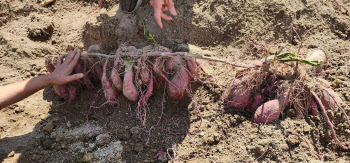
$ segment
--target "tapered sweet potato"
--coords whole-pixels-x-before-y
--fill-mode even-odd
[[[178,65],[175,73],[173,77],[172,77],[170,81],[172,83],[167,83],[167,93],[171,98],[175,100],[179,100],[183,98],[185,92],[188,87],[189,77],[188,73],[186,69],[187,68],[182,65]]]
[[[154,89],[153,76],[152,78],[153,74],[151,70],[150,79],[149,77],[149,82],[148,86],[147,91],[144,96],[139,102],[139,106],[143,106],[147,103],[148,99],[152,96],[153,90]]]
[[[111,102],[112,101],[116,101],[118,97],[118,93],[114,90],[111,83],[108,78],[107,73],[107,68],[108,60],[106,60],[106,62],[103,68],[102,79],[101,77],[102,86],[104,91],[105,97],[107,100],[107,101]]]
[[[113,84],[116,89],[117,90],[121,92],[123,91],[123,82],[121,77],[118,71],[118,67],[120,62],[118,59],[114,61],[114,65],[111,73],[111,79]]]
[[[231,107],[235,109],[243,110],[247,108],[251,105],[251,94],[249,90],[245,89],[242,89],[238,90],[233,90],[233,91],[228,99],[227,103],[227,107]]]
[[[188,57],[185,57],[186,62],[188,70],[189,70],[192,76],[196,76],[198,72],[198,69],[196,61],[192,58]]]
[[[311,115],[316,116],[318,115],[318,107],[316,102],[313,98],[312,100],[312,104],[310,112],[311,112]]]
[[[133,69],[129,63],[125,64],[125,71],[123,83],[123,95],[128,99],[131,101],[137,101],[138,99],[138,92],[136,87],[133,81]]]

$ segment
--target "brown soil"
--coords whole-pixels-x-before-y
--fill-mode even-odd
[[[52,88],[47,88],[20,102],[0,110],[0,160],[4,162],[77,162],[81,161],[102,162],[164,162],[172,160],[182,162],[274,162],[319,162],[319,157],[312,152],[305,141],[290,132],[296,132],[308,141],[317,153],[324,156],[324,161],[337,162],[350,160],[350,152],[341,150],[332,139],[329,128],[321,116],[307,116],[303,119],[297,119],[287,114],[274,123],[263,125],[252,123],[250,113],[225,109],[220,96],[233,78],[236,71],[230,66],[206,61],[200,61],[207,73],[213,77],[220,88],[215,88],[194,82],[192,84],[193,98],[199,105],[203,120],[200,130],[194,133],[185,135],[171,135],[162,129],[169,129],[176,132],[191,131],[198,127],[200,119],[190,97],[186,97],[177,103],[165,97],[163,104],[163,91],[161,86],[149,100],[150,116],[146,126],[142,126],[135,112],[136,104],[129,102],[121,96],[119,107],[106,106],[99,109],[92,109],[89,115],[89,121],[97,131],[110,132],[106,134],[91,130],[86,119],[92,100],[102,104],[104,98],[101,93],[97,94],[98,89],[91,91],[82,91],[74,103],[66,102],[55,95]],[[262,58],[264,55],[258,45],[287,45],[287,51],[296,52],[301,42],[291,28],[291,23],[303,40],[303,46],[300,55],[305,56],[311,49],[319,47],[327,52],[329,59],[328,71],[322,77],[331,82],[334,89],[343,99],[346,110],[350,115],[350,16],[350,1],[315,0],[289,1],[270,0],[238,1],[212,0],[208,1],[192,0],[178,0],[175,2],[178,15],[172,22],[165,22],[162,30],[157,27],[152,14],[153,10],[147,0],[136,13],[143,18],[149,31],[160,44],[176,51],[189,51],[208,56],[246,63],[250,60]],[[4,85],[39,75],[47,74],[44,65],[44,56],[51,55],[65,54],[67,47],[74,47],[86,51],[91,44],[101,44],[105,53],[114,52],[118,46],[117,42],[135,46],[139,48],[151,44],[151,40],[145,41],[140,32],[140,21],[135,15],[121,12],[118,2],[105,0],[102,8],[98,8],[98,2],[76,0],[58,1],[46,7],[40,7],[40,1],[11,1],[0,0],[0,83]],[[328,112],[335,126],[339,138],[346,146],[350,146],[350,128],[338,110]],[[170,159],[166,153],[169,148]]]

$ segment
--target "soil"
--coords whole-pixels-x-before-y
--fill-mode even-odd
[[[26,99],[0,111],[0,161],[7,162],[172,162],[320,162],[319,154],[328,162],[343,162],[350,159],[350,152],[341,150],[331,136],[330,131],[322,116],[305,116],[301,120],[289,115],[290,110],[276,122],[267,124],[256,124],[251,122],[252,114],[225,108],[221,95],[233,79],[236,68],[219,63],[199,60],[205,70],[219,86],[218,88],[195,82],[191,82],[193,98],[187,97],[177,102],[163,95],[163,87],[159,87],[149,101],[150,117],[144,127],[136,116],[136,103],[131,103],[121,96],[119,107],[107,106],[97,109],[90,108],[93,101],[100,105],[105,100],[99,89],[79,92],[79,96],[74,103],[67,102],[55,95],[52,87],[42,90]],[[0,0],[0,85],[5,85],[47,73],[44,67],[44,56],[65,54],[67,50],[73,47],[86,52],[89,46],[96,44],[101,45],[104,53],[113,53],[121,42],[139,48],[152,44],[152,39],[144,40],[140,17],[144,20],[145,26],[158,43],[175,51],[186,51],[242,63],[248,63],[252,60],[263,58],[266,53],[262,47],[271,47],[272,52],[277,44],[289,47],[284,51],[297,52],[301,43],[300,56],[304,56],[315,48],[322,48],[327,53],[329,60],[327,71],[320,76],[332,83],[332,88],[343,98],[345,111],[350,115],[350,0],[303,0],[299,1],[259,0],[238,1],[214,0],[205,1],[195,0],[176,0],[175,5],[178,14],[173,21],[165,22],[163,30],[158,28],[153,17],[153,8],[145,0],[135,14],[124,13],[119,8],[119,1],[104,0],[102,7],[98,7],[98,1],[84,0],[57,1],[45,7],[40,7],[40,1],[28,1]],[[337,110],[328,110],[329,114],[339,138],[346,146],[350,146],[350,127],[345,122],[344,114]],[[201,123],[199,130],[190,134],[182,135],[169,134],[164,128],[176,132],[194,131]],[[197,102],[201,113],[202,121],[194,106],[192,99]],[[315,151],[310,150],[309,144]],[[299,136],[291,134],[296,132]],[[292,26],[298,34],[293,31]]]

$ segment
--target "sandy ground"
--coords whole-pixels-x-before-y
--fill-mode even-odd
[[[119,107],[106,106],[102,108],[89,110],[92,101],[103,102],[104,98],[102,94],[97,94],[98,90],[81,92],[77,100],[73,103],[66,102],[55,95],[52,88],[47,88],[20,102],[0,110],[0,161],[9,162],[175,162],[320,162],[320,158],[310,149],[307,143],[328,162],[344,162],[350,159],[350,152],[341,150],[332,139],[329,128],[321,116],[307,116],[303,119],[297,119],[292,116],[284,116],[274,123],[263,125],[251,123],[252,116],[248,113],[225,109],[220,96],[233,78],[234,69],[229,66],[207,61],[200,61],[207,73],[213,77],[221,88],[213,88],[196,82],[192,82],[193,99],[198,102],[203,120],[199,131],[185,135],[170,135],[162,129],[168,129],[178,132],[191,131],[197,128],[201,121],[191,99],[187,97],[179,102],[175,102],[163,96],[163,89],[158,89],[149,101],[151,116],[146,126],[142,126],[135,112],[136,105],[121,97]],[[277,45],[286,45],[291,52],[296,52],[301,42],[291,28],[291,23],[300,36],[303,44],[300,55],[305,55],[315,48],[323,48],[329,56],[328,72],[321,76],[331,82],[334,90],[342,97],[346,111],[350,115],[350,1],[314,0],[286,1],[274,0],[269,1],[261,0],[234,1],[216,0],[175,0],[178,15],[173,21],[164,23],[164,29],[159,29],[155,23],[150,5],[145,1],[136,13],[145,21],[146,27],[159,43],[175,51],[190,51],[213,57],[246,63],[254,59],[260,59],[264,56],[259,45],[270,47]],[[153,42],[140,36],[140,20],[132,14],[123,13],[119,9],[119,3],[114,1],[104,1],[102,8],[98,8],[97,1],[83,1],[79,0],[57,1],[47,7],[40,7],[40,1],[26,0],[8,2],[0,0],[0,86],[47,73],[44,67],[44,56],[65,54],[68,47],[73,47],[86,51],[91,44],[100,44],[106,53],[115,51],[118,47],[118,43],[125,43],[141,48]],[[336,110],[327,112],[335,125],[339,140],[350,147],[350,128],[345,122],[344,115]],[[291,132],[298,132],[303,138],[290,134]],[[89,122],[86,117],[89,111]]]

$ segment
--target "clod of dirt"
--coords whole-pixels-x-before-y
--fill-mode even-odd
[[[93,158],[93,154],[92,153],[88,153],[84,155],[82,159],[82,162],[90,162]]]
[[[54,30],[54,26],[53,24],[49,24],[49,25],[42,27],[37,27],[29,28],[28,31],[28,38],[34,41],[39,41],[44,42],[50,40]]]
[[[91,45],[88,49],[88,53],[98,53],[102,50],[101,49],[100,45]]]
[[[104,145],[109,143],[110,141],[110,135],[108,134],[101,134],[97,136],[96,139],[96,144],[99,145]]]
[[[143,149],[143,144],[141,143],[137,143],[134,147],[134,151],[138,152],[142,152],[144,148]]]
[[[117,153],[115,157],[116,162],[117,161],[121,159],[122,157],[121,153]]]
[[[168,159],[166,153],[163,153],[158,156],[158,160],[162,162],[166,162]]]
[[[289,135],[287,139],[287,141],[290,145],[294,146],[292,145],[296,145],[300,144],[300,140],[298,136],[294,135]]]
[[[53,143],[54,142],[50,139],[45,139],[42,144],[43,148],[46,149],[50,149]]]
[[[45,125],[42,129],[44,132],[51,133],[53,131],[54,125],[52,121],[49,122],[49,123]]]

